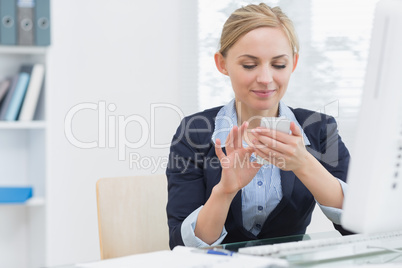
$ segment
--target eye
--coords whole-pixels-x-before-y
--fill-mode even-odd
[[[278,69],[282,69],[286,68],[286,65],[273,65],[274,68]]]
[[[250,70],[255,68],[257,66],[255,65],[243,65],[242,64],[243,68]]]

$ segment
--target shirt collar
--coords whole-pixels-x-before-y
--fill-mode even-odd
[[[214,143],[218,137],[221,141],[222,147],[225,147],[225,142],[229,133],[233,126],[237,126],[237,114],[235,106],[235,99],[232,99],[231,101],[220,109],[216,117],[215,122],[215,129],[213,133],[211,138]],[[300,125],[291,109],[282,102],[284,101],[280,101],[279,106],[279,116],[284,117],[293,122],[301,129],[305,145],[311,145],[308,139]]]

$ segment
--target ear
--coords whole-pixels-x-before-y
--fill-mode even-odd
[[[300,55],[296,53],[294,56],[293,63],[293,69],[292,71],[293,73],[296,68],[298,62],[299,56]]]
[[[216,66],[219,71],[220,72],[225,75],[228,75],[228,71],[226,69],[226,64],[224,56],[219,52],[216,52],[214,56]]]

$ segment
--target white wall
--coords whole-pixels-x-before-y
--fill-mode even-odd
[[[109,1],[103,0],[58,0],[52,2],[52,45],[49,55],[50,60],[48,69],[49,95],[49,137],[50,143],[48,167],[49,178],[47,188],[47,265],[58,265],[99,259],[99,250],[95,186],[97,179],[105,177],[147,174],[154,172],[162,174],[169,148],[153,149],[147,135],[145,144],[137,149],[126,148],[122,151],[112,145],[107,134],[104,149],[99,142],[97,148],[83,149],[73,145],[65,134],[65,119],[73,107],[86,103],[92,105],[97,109],[81,110],[75,114],[69,127],[77,140],[84,142],[100,141],[98,137],[100,132],[98,121],[101,102],[115,105],[116,110],[112,112],[108,110],[103,114],[106,128],[113,127],[112,120],[134,116],[135,121],[127,124],[125,137],[133,143],[139,143],[144,135],[142,131],[149,130],[150,126],[141,129],[140,116],[146,124],[150,124],[150,103],[166,103],[178,105],[180,86],[184,82],[179,73],[183,67],[178,59],[187,56],[182,51],[184,38],[180,36],[183,31],[183,16],[179,16],[182,0],[170,0],[136,1],[120,0]],[[168,144],[179,123],[180,115],[172,109],[160,107],[156,112],[156,144]],[[162,167],[156,169],[152,166],[147,168],[149,162],[141,162],[144,168],[130,167],[129,153],[138,153],[145,159],[161,160]],[[126,160],[119,160],[119,153],[124,151]],[[123,140],[116,130],[116,143]]]

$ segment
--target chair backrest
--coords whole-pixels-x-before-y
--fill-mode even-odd
[[[145,176],[106,178],[99,179],[96,184],[99,234],[100,243],[101,259],[106,259],[153,251],[169,249],[168,242],[168,231],[166,211],[167,195],[167,181],[165,175],[153,175],[151,176]]]

